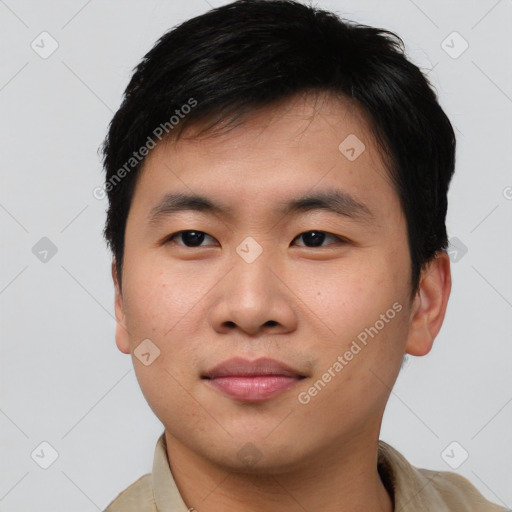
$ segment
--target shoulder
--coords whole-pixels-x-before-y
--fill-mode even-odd
[[[503,512],[507,510],[503,507],[499,506],[488,501],[469,480],[458,474],[453,472],[443,471],[435,471],[418,468],[417,470],[426,480],[430,482],[432,487],[442,500],[447,505],[449,510],[463,510],[469,512]]]
[[[103,512],[156,512],[157,510],[152,490],[151,473],[148,473],[133,483],[118,495],[108,506]]]
[[[383,441],[379,441],[379,471],[390,492],[394,493],[395,508],[404,512],[432,511],[441,512],[508,512],[505,508],[492,503],[486,499],[469,480],[456,473],[447,471],[437,471],[420,468],[411,465],[401,453]]]

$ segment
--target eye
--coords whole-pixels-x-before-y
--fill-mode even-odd
[[[302,233],[295,238],[295,240],[299,239],[303,240],[305,244],[312,244],[307,247],[321,247],[325,239],[329,237],[340,243],[345,243],[349,241],[341,237],[328,233],[322,231],[313,230]],[[333,245],[332,243],[327,245]]]
[[[190,248],[201,247],[206,238],[215,239],[204,232],[193,230],[183,230],[170,235],[164,240],[163,244],[172,243]],[[313,230],[301,233],[293,241],[301,239],[304,243],[304,245],[298,245],[312,248],[324,246],[323,244],[325,240],[331,238],[334,242],[345,243],[349,241],[341,237],[323,231]],[[182,240],[180,243],[174,240],[176,239]],[[331,246],[335,244],[327,244]]]
[[[214,241],[213,237],[212,237],[201,231],[189,230],[185,230],[178,232],[171,235],[164,240],[164,244],[169,243],[175,243],[178,245],[183,245],[186,247],[200,247],[202,243],[205,239],[206,236]],[[182,240],[183,244],[178,243],[174,241],[175,237]]]

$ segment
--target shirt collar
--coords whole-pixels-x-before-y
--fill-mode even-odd
[[[414,467],[395,449],[383,441],[378,442],[378,472],[394,503],[394,510],[405,512],[417,510],[429,512],[450,512],[433,488],[432,483],[440,472],[426,471],[420,472]],[[164,432],[159,438],[156,445],[152,473],[152,484],[155,501],[158,512],[188,512],[189,508],[185,504],[176,485],[170,469]]]
[[[156,507],[159,512],[188,512],[189,509],[183,501],[172,475],[167,455],[167,449],[165,437],[165,431],[159,438],[156,445],[152,473],[152,484]]]
[[[379,440],[378,447],[378,469],[382,480],[391,496],[394,503],[394,510],[405,512],[413,511],[436,512],[449,512],[450,510],[435,488],[435,481],[443,472],[424,470],[420,471],[409,463],[401,453],[383,441]]]

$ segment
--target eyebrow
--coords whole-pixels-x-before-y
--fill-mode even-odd
[[[376,218],[368,207],[349,193],[339,190],[329,189],[289,200],[278,204],[277,212],[285,216],[317,210],[323,210],[354,221],[364,223],[370,223]],[[233,217],[233,209],[207,197],[195,194],[173,193],[168,193],[151,209],[147,221],[150,226],[158,224],[161,220],[183,211],[192,211],[229,217]]]

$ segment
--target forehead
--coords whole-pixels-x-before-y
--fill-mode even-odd
[[[361,204],[370,205],[382,216],[382,209],[391,210],[398,205],[380,149],[375,142],[366,115],[350,101],[326,96],[309,96],[295,97],[279,105],[254,111],[237,127],[217,132],[201,133],[202,125],[196,124],[187,129],[179,141],[162,141],[148,155],[141,170],[133,201],[142,206],[146,216],[163,200],[166,194],[173,193],[210,197],[235,212],[250,211],[252,215],[294,198],[300,198],[311,192],[332,189],[345,192]]]

